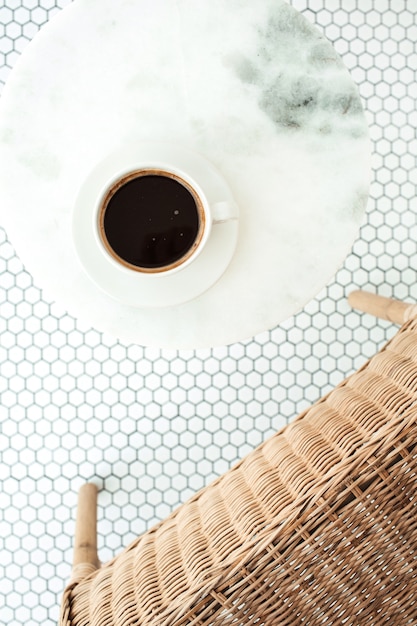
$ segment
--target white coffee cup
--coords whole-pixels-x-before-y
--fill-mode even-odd
[[[196,297],[217,281],[231,261],[237,240],[238,209],[227,183],[212,164],[199,153],[172,145],[157,142],[133,144],[120,148],[100,162],[89,174],[81,187],[75,204],[73,218],[73,239],[78,256],[89,277],[103,290],[117,300],[135,306],[170,306]],[[170,230],[169,225],[185,219],[180,226]]]

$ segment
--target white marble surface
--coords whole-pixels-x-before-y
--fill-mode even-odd
[[[298,13],[279,0],[190,1],[146,0],[77,0],[46,25],[23,54],[4,89],[0,103],[0,219],[23,262],[48,297],[64,304],[69,313],[128,342],[179,348],[221,345],[243,339],[274,326],[297,311],[327,283],[341,264],[355,239],[366,203],[369,174],[369,147],[365,120],[353,82],[330,45]],[[178,307],[148,310],[120,305],[94,286],[79,264],[71,238],[71,213],[77,191],[92,167],[113,149],[130,141],[164,140],[199,151],[221,171],[240,206],[239,238],[235,255],[223,277],[199,298]]]

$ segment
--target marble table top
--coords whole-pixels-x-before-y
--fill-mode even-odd
[[[355,84],[330,43],[284,0],[152,0],[76,0],[45,25],[18,60],[0,100],[0,220],[19,256],[47,298],[58,301],[74,316],[127,342],[171,348],[194,348],[220,345],[242,340],[273,327],[301,309],[336,274],[354,242],[366,206],[370,165],[367,125]],[[214,285],[196,298],[178,306],[149,309],[120,303],[99,289],[84,271],[75,252],[71,231],[72,212],[77,194],[88,173],[105,155],[130,142],[168,141],[203,154],[223,174],[239,207],[239,229],[236,250],[228,269]]]

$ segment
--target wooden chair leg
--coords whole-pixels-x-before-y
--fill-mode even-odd
[[[94,569],[100,566],[97,551],[97,488],[95,484],[87,483],[81,487],[79,492],[76,522],[74,551],[73,564],[73,570],[79,566],[87,565]]]
[[[398,324],[402,324],[413,317],[417,316],[417,305],[406,303],[401,301],[360,290],[356,290],[349,295],[348,300],[352,307],[375,316]]]

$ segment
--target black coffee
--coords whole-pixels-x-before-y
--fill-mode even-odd
[[[102,214],[101,229],[108,246],[120,259],[130,265],[150,271],[168,269],[190,255],[198,243],[202,229],[201,213],[198,202],[190,189],[170,175],[148,174],[140,174],[117,186],[115,191],[110,193]]]

